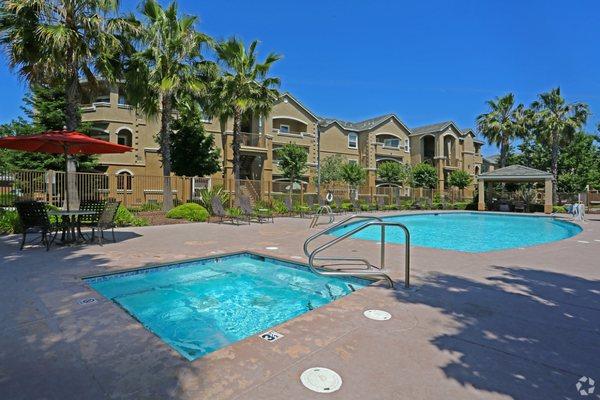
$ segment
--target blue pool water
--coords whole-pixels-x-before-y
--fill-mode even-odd
[[[316,275],[297,264],[245,253],[87,279],[88,284],[98,292],[120,305],[147,328],[189,360],[193,360],[213,351],[250,336],[328,303],[368,284],[367,280],[330,278]]]
[[[578,225],[548,217],[519,216],[500,214],[478,213],[429,213],[386,217],[385,221],[395,221],[405,224],[411,233],[411,245],[475,253],[531,246],[547,243],[571,237],[577,234],[582,230]],[[352,237],[379,242],[381,227],[371,227],[357,233]],[[394,243],[404,243],[404,234],[400,229],[387,227],[386,232],[386,241]],[[340,235],[356,228],[358,224],[352,224],[332,232],[336,235]]]

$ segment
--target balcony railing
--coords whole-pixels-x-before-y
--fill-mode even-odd
[[[459,165],[459,161],[456,159],[446,157],[444,161],[444,165],[448,167],[458,167]]]
[[[243,146],[254,147],[258,147],[262,148],[266,147],[265,138],[263,135],[256,133],[248,133],[242,132],[241,135],[241,145]]]
[[[300,136],[304,136],[306,133],[307,132],[289,131],[282,131],[279,129],[273,128],[272,131],[272,133],[276,134]]]

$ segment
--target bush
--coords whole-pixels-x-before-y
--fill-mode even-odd
[[[210,189],[208,188],[200,189],[198,198],[199,197],[198,201],[200,205],[204,207],[210,214],[213,214],[212,209],[212,204],[213,198],[218,197],[221,201],[225,207],[229,202],[230,196],[228,192],[224,190],[222,186],[215,186]]]
[[[21,230],[20,221],[17,212],[13,210],[6,210],[0,209],[0,234],[8,234],[19,233]]]
[[[466,210],[469,203],[465,202],[457,202],[453,204],[453,209],[458,210]]]
[[[563,206],[553,206],[553,213],[567,213],[567,211],[565,207]]]
[[[288,213],[287,208],[282,200],[275,199],[274,201],[273,199],[272,207],[275,213],[280,214],[284,214]]]
[[[198,204],[194,203],[187,203],[176,207],[170,210],[166,215],[167,218],[178,219],[185,219],[189,221],[198,222],[204,222],[208,220],[209,214],[207,210],[202,206]]]
[[[148,225],[148,221],[146,219],[137,217],[132,214],[127,208],[122,205],[121,204],[117,210],[115,221],[116,226],[144,226]]]

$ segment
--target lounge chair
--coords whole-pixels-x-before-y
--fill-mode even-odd
[[[525,203],[522,201],[515,201],[514,206],[514,212],[525,212]]]
[[[41,243],[45,246],[47,251],[48,251],[57,234],[59,227],[57,224],[51,222],[48,213],[45,203],[34,201],[20,201],[15,203],[16,208],[18,213],[23,231],[20,249],[21,251],[25,246],[27,234],[33,232],[39,232],[41,236],[40,238]]]
[[[245,196],[239,196],[239,205],[242,213],[249,223],[254,219],[259,223],[262,223],[270,218],[273,223],[273,218],[272,214],[270,210],[264,209],[255,211],[252,207],[249,198]]]
[[[386,204],[385,203],[385,198],[380,196],[378,197],[377,198],[377,209],[381,211],[385,209]]]
[[[91,241],[93,242],[96,236],[96,230],[99,234],[98,240],[100,245],[103,245],[104,237],[104,231],[110,229],[112,234],[112,241],[116,243],[116,239],[114,229],[116,225],[115,221],[120,202],[116,201],[110,201],[106,202],[102,211],[98,216],[96,224],[92,226],[92,230]]]
[[[284,205],[286,209],[287,214],[291,215],[292,217],[295,213],[292,200],[289,196],[286,196],[284,199]]]
[[[213,197],[211,202],[213,215],[220,218],[219,223],[221,223],[225,220],[228,220],[238,225],[239,217],[228,214],[225,210],[221,201],[218,196]]]

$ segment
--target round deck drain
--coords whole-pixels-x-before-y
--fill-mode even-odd
[[[367,310],[363,313],[365,317],[366,317],[373,320],[380,321],[385,321],[391,319],[391,314],[385,311],[381,310],[371,309],[373,310]]]
[[[314,367],[304,371],[300,378],[303,385],[314,392],[323,393],[331,393],[339,390],[342,384],[342,378],[335,371],[322,367]]]

